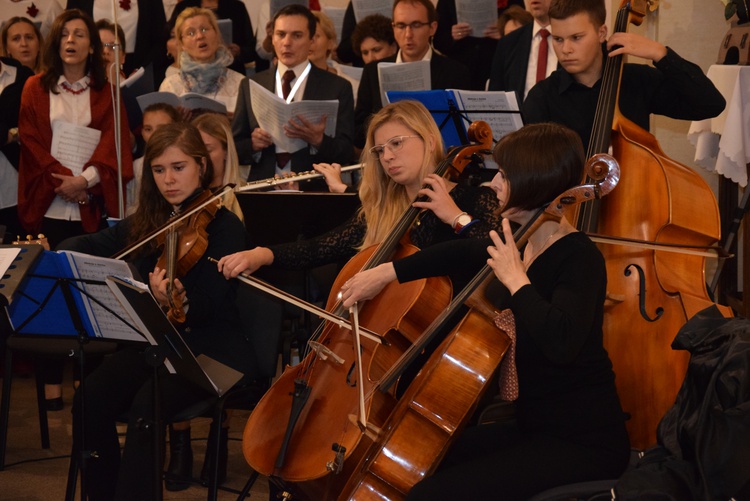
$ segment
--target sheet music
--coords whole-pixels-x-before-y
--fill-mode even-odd
[[[166,103],[176,108],[181,106],[188,109],[206,109],[214,112],[227,114],[227,104],[218,98],[214,99],[197,93],[186,93],[179,97],[172,92],[158,91],[140,95],[136,97],[138,104],[142,111],[152,104],[161,103]]]
[[[353,0],[351,1],[356,21],[359,22],[367,16],[373,14],[381,14],[388,18],[392,18],[393,2],[392,0]]]
[[[125,261],[99,257],[70,251],[61,251],[60,253],[67,257],[75,278],[98,281],[102,282],[102,285],[89,284],[81,282],[74,284],[91,296],[95,298],[115,313],[114,315],[83,294],[82,299],[96,337],[140,341],[144,341],[144,337],[135,331],[120,319],[130,320],[130,316],[110,290],[108,286],[103,283],[109,275],[119,275],[133,281],[131,270]]]
[[[509,133],[520,129],[523,125],[515,92],[450,90],[456,97],[459,109],[467,111],[466,115],[470,122],[481,120],[487,122],[491,127],[494,141],[498,140]],[[497,113],[497,111],[514,111],[517,113]]]
[[[19,247],[14,248],[10,247],[11,248],[0,248],[0,277],[4,276],[6,271],[7,271],[20,252],[21,248]]]
[[[338,100],[308,100],[298,101],[287,104],[283,100],[254,81],[249,79],[252,110],[260,127],[271,135],[278,151],[295,152],[303,148],[307,147],[307,143],[302,139],[288,137],[284,132],[283,126],[298,115],[314,123],[318,122],[323,115],[327,115],[325,134],[331,137],[335,136],[338,105]]]
[[[484,30],[497,22],[497,4],[496,0],[455,0],[457,23],[468,23],[472,29],[472,36],[477,37],[483,37]]]
[[[136,70],[128,77],[121,82],[120,87],[130,87],[137,81],[145,74],[145,68],[141,67]]]
[[[331,20],[333,24],[339,40],[341,39],[341,35],[346,8],[342,7],[322,6],[321,8],[322,12],[326,14]]]
[[[233,24],[231,19],[218,19],[217,22],[222,39],[225,45],[231,44],[233,40],[232,37],[232,30]]]
[[[84,165],[92,156],[99,142],[101,135],[101,131],[87,127],[75,125],[67,122],[57,121],[52,124],[53,136],[51,147],[51,155],[63,165],[71,170],[73,176],[79,175],[83,170]]]
[[[386,92],[391,91],[418,91],[431,89],[430,61],[418,61],[407,63],[379,63],[377,66],[380,88],[381,102],[384,105],[388,103]]]

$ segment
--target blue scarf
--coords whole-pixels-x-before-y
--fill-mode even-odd
[[[194,60],[186,51],[182,51],[180,56],[181,76],[187,90],[193,92],[200,94],[216,94],[226,79],[227,66],[233,62],[233,57],[226,47],[220,46],[215,55],[214,60],[208,63],[200,63]]]

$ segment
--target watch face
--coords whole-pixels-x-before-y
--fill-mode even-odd
[[[464,226],[471,222],[472,218],[468,215],[464,214],[459,217],[457,221],[458,225],[463,226]]]

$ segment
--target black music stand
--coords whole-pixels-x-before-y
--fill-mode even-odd
[[[264,192],[241,192],[236,194],[244,215],[245,225],[253,245],[264,246],[292,242],[317,236],[338,226],[350,218],[360,206],[359,195],[351,193],[338,194],[333,193],[268,191]],[[291,356],[291,343],[301,340],[311,332],[313,320],[308,312],[301,313],[302,322],[299,331],[294,324],[290,329],[291,335],[280,337],[284,312],[293,311],[296,318],[300,318],[295,307],[290,309],[281,306],[280,302],[263,294],[240,288],[238,294],[251,296],[256,308],[264,308],[260,313],[246,320],[260,330],[268,331],[276,329],[275,337],[267,337],[255,346],[261,360],[276,360],[279,352],[279,345],[283,340],[282,363],[289,364]],[[315,281],[323,284],[320,288],[324,290],[331,285],[334,265],[303,272],[271,269],[261,270],[257,276],[291,293],[301,283],[303,288],[294,295],[301,295],[307,300],[311,300],[311,282]],[[275,372],[276,363],[267,369],[271,378]]]
[[[200,355],[196,358],[149,291],[116,277],[107,277],[107,284],[136,324],[137,328],[148,340],[151,346],[146,352],[148,362],[153,368],[153,396],[154,414],[152,419],[153,429],[153,451],[156,466],[153,479],[154,499],[162,499],[162,468],[160,400],[158,373],[160,367],[163,363],[170,373],[179,375],[211,394],[221,397],[243,377],[242,373],[204,355]]]
[[[70,352],[70,356],[77,355],[81,378],[78,390],[82,396],[78,400],[81,415],[85,414],[85,352],[103,351],[89,348],[89,340],[94,339],[102,339],[95,336],[90,323],[83,320],[89,316],[80,299],[86,297],[132,329],[137,331],[132,324],[82,288],[84,285],[95,286],[105,286],[103,281],[73,278],[61,270],[58,253],[48,252],[42,255],[41,246],[34,246],[39,248],[39,254],[31,266],[25,269],[23,276],[17,277],[15,301],[13,305],[19,307],[10,314],[18,340],[22,336],[31,339],[44,339],[48,352],[63,353]],[[81,473],[81,499],[85,498],[87,460],[95,453],[86,448],[85,429],[82,421],[80,432],[80,457],[78,461]],[[107,349],[102,352],[112,351]]]

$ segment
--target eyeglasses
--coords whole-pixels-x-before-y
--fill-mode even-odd
[[[205,34],[209,32],[213,31],[213,27],[201,27],[197,29],[192,29],[192,28],[187,30],[183,33],[183,37],[192,38],[196,37],[199,33]]]
[[[384,143],[386,144],[373,146],[369,151],[371,155],[380,160],[384,154],[386,146],[392,153],[395,153],[403,148],[405,140],[409,138],[421,138],[421,136],[415,135],[409,135],[405,136],[396,136],[391,138]]]
[[[415,21],[411,23],[401,23],[403,22],[396,23],[392,23],[393,28],[400,31],[404,31],[408,28],[411,28],[412,31],[415,31],[429,25],[431,23],[427,22]]]

